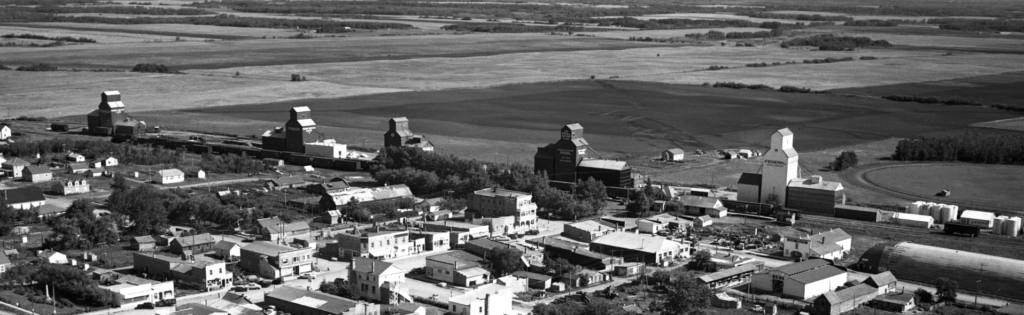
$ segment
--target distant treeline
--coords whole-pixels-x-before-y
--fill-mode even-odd
[[[771,19],[782,19],[802,21],[824,21],[839,22],[852,21],[852,17],[844,16],[823,15],[815,14],[790,14],[766,12],[752,12],[744,14],[744,15],[756,18]]]
[[[768,38],[779,36],[783,33],[781,29],[774,29],[771,31],[745,32],[731,32],[725,33],[718,31],[711,31],[701,34],[702,33],[685,34],[684,37],[691,38],[698,40],[714,40],[737,39]]]
[[[882,96],[883,99],[901,102],[913,102],[925,104],[957,105],[962,106],[986,106],[997,109],[1020,112],[1024,112],[1024,106],[1003,104],[998,103],[994,104],[985,104],[958,96],[947,98],[943,98],[931,96],[917,96],[895,95]]]
[[[77,37],[77,38],[69,36],[57,37],[50,37],[41,35],[29,34],[22,34],[18,35],[11,33],[13,34],[7,34],[0,37],[5,38],[33,39],[45,40],[62,41],[68,42],[91,43],[97,42],[93,39],[83,37]]]
[[[59,71],[58,67],[43,63],[36,64],[27,66],[20,66],[14,70],[19,71],[31,71],[35,72],[50,71]]]
[[[844,26],[861,26],[884,27],[894,27],[899,25],[900,23],[899,21],[891,20],[854,20],[850,21],[844,22]]]
[[[852,50],[855,48],[877,48],[892,47],[890,43],[884,40],[873,40],[867,37],[835,36],[832,34],[823,34],[809,37],[793,39],[782,43],[782,47],[786,48],[790,46],[818,46],[819,50],[840,51]]]
[[[0,12],[0,22],[60,22],[83,23],[118,24],[134,25],[139,24],[185,24],[236,27],[285,28],[293,29],[298,28],[316,30],[321,33],[334,33],[347,32],[346,28],[373,29],[383,29],[387,28],[400,29],[409,29],[413,27],[407,24],[386,22],[335,21],[325,20],[264,18],[248,17],[240,17],[233,15],[222,14],[210,17],[184,17],[180,18],[160,17],[116,18],[89,16],[63,16],[51,14],[11,10]]]
[[[136,64],[131,71],[134,72],[157,73],[177,73],[176,71],[172,71],[168,66],[161,64],[144,63],[146,64]]]
[[[993,20],[971,19],[958,19],[945,18],[941,19],[929,19],[928,24],[938,24],[941,29],[962,31],[983,32],[1024,32],[1024,20],[1013,20],[999,19]]]
[[[98,13],[121,14],[154,15],[197,15],[212,14],[212,12],[200,9],[192,8],[164,8],[140,6],[65,6],[43,5],[35,8],[35,12],[46,13]]]
[[[916,1],[912,2],[906,1],[895,4],[888,4],[876,6],[864,6],[829,3],[813,4],[806,3],[777,5],[769,5],[763,10],[768,11],[798,10],[813,12],[817,11],[855,15],[898,16],[978,16],[1012,18],[1019,18],[1024,17],[1024,13],[1020,12],[1020,2],[1016,0],[1005,0],[1003,1],[988,1],[983,5],[973,2],[925,1]]]
[[[973,163],[1000,164],[1024,164],[1024,137],[1017,135],[1005,135],[970,133],[955,135],[901,140],[898,144],[892,158],[899,161],[955,161]]]
[[[776,90],[775,88],[762,84],[747,84],[735,82],[717,82],[713,84],[704,83],[703,86],[710,86],[718,88],[747,89],[753,90],[776,91],[787,93],[806,93],[827,94],[830,92],[815,92],[808,88],[803,88],[791,86],[783,86]]]
[[[745,20],[706,20],[684,19],[659,19],[643,20],[630,17],[625,18],[595,19],[599,26],[607,26],[611,25],[643,29],[676,29],[699,28],[745,27],[773,29],[782,28],[787,24],[776,22],[753,22]]]
[[[441,27],[445,30],[457,31],[478,32],[503,33],[524,33],[539,32],[562,31],[582,31],[583,27],[578,27],[566,25],[560,25],[555,27],[539,26],[530,26],[522,24],[508,23],[459,23]]]
[[[26,6],[33,5],[37,6],[50,5],[56,5],[79,4],[94,4],[100,1],[97,0],[4,0],[2,4],[9,5],[15,5]]]

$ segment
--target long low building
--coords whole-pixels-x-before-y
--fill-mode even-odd
[[[669,240],[661,237],[623,232],[616,232],[607,235],[596,240],[590,244],[590,250],[596,252],[619,257],[623,257],[626,262],[637,262],[661,264],[669,260],[676,258],[687,258],[690,256],[689,245]]]
[[[159,281],[151,280],[129,275],[122,275],[107,285],[101,285],[100,288],[111,292],[114,296],[115,304],[124,309],[130,309],[140,304],[150,302],[155,302],[175,299],[174,288],[174,281]]]
[[[1024,300],[1024,291],[1019,289],[1024,287],[1024,261],[965,251],[905,242],[898,243],[883,243],[876,245],[865,252],[854,266],[861,271],[876,273],[889,271],[899,279],[933,284],[937,277],[942,276],[959,282],[963,286],[970,283],[970,289],[977,289],[984,293]]]
[[[755,290],[765,292],[782,291],[783,296],[803,300],[818,296],[832,290],[848,281],[848,275],[847,271],[833,265],[830,261],[821,259],[812,259],[801,262],[789,264],[753,274],[751,287]]]
[[[347,299],[337,296],[314,291],[309,291],[288,286],[281,286],[272,292],[266,294],[264,300],[266,304],[275,306],[278,312],[294,314],[339,315],[357,315],[382,314],[380,310],[380,305],[376,304],[357,301]]]
[[[699,277],[697,280],[706,285],[713,290],[749,283],[751,282],[751,278],[754,273],[761,271],[763,264],[746,264],[736,267],[722,270]]]

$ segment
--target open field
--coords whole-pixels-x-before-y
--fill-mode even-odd
[[[1014,118],[1012,119],[1007,119],[988,122],[979,123],[972,125],[976,127],[980,127],[1000,129],[1020,131],[1024,131],[1024,118]]]
[[[934,199],[935,194],[943,190],[952,191],[952,196],[940,198],[943,202],[968,207],[975,204],[1019,208],[1021,193],[1024,189],[1024,166],[946,163],[930,164],[902,165],[872,170],[866,173],[865,178],[870,182],[885,188],[909,194],[923,196]]]
[[[856,20],[910,20],[923,21],[928,19],[941,18],[975,19],[996,19],[992,17],[968,16],[945,16],[941,17],[931,16],[905,16],[883,15],[864,15],[840,13],[831,12],[811,11],[781,10],[779,11],[767,11],[771,13],[788,14],[803,14],[810,15],[833,16],[845,16],[850,17]]]
[[[883,96],[888,95],[909,95],[932,96],[945,98],[960,97],[987,104],[999,103],[1013,105],[1024,105],[1020,97],[1020,92],[1024,90],[1024,72],[1011,72],[998,74],[960,78],[948,80],[930,81],[890,85],[835,90],[835,92],[863,95]]]
[[[85,37],[96,40],[98,43],[89,43],[90,45],[116,43],[144,42],[161,41],[174,41],[176,38],[172,36],[149,34],[138,32],[112,32],[99,29],[80,28],[74,29],[50,28],[46,28],[19,26],[24,24],[0,24],[0,34],[26,34],[41,35],[51,37],[61,37],[65,36],[80,37]],[[208,39],[207,38],[182,36],[181,40],[191,40],[195,41]],[[66,24],[64,23],[55,23],[58,24]]]
[[[774,19],[756,18],[747,16],[725,13],[671,13],[667,14],[652,14],[630,17],[643,20],[666,19],[684,19],[707,20],[745,20],[755,22],[777,22],[790,24],[794,24],[800,21],[785,19]],[[618,18],[616,17],[607,17],[610,18]]]
[[[636,82],[579,80],[551,83],[510,85],[491,88],[379,94],[336,99],[305,99],[284,102],[153,113],[158,119],[193,121],[201,125],[225,125],[237,118],[241,127],[245,120],[255,121],[247,125],[268,129],[284,121],[289,107],[310,106],[319,125],[371,130],[371,144],[378,144],[389,117],[408,116],[415,132],[431,136],[456,137],[497,144],[453,149],[449,152],[486,159],[507,157],[514,161],[529,161],[535,147],[554,141],[558,128],[569,123],[581,123],[593,148],[603,156],[652,155],[668,147],[697,148],[749,147],[763,149],[772,130],[790,126],[799,136],[795,144],[798,150],[809,151],[889,138],[967,130],[970,123],[1016,116],[1009,112],[973,107],[924,106],[862,98],[709,88],[705,87]],[[331,134],[346,143],[359,143],[360,139],[342,134]],[[516,146],[505,147],[506,142],[522,143]],[[250,134],[251,126],[237,133]]]

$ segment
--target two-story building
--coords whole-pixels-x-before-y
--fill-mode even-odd
[[[490,235],[490,227],[488,226],[450,220],[444,220],[446,221],[428,222],[423,222],[423,230],[427,231],[444,232],[450,232],[451,247],[455,248],[465,245],[469,240],[482,237],[486,237]]]
[[[786,265],[753,274],[751,286],[754,290],[763,292],[782,291],[783,296],[804,300],[829,292],[842,285],[848,281],[848,273],[845,269],[835,266],[829,261],[821,259],[812,259],[805,261]]]
[[[209,291],[232,285],[233,273],[228,270],[225,262],[209,258],[201,255],[197,256],[190,253],[186,253],[179,257],[163,255],[152,252],[141,253],[133,252],[134,271],[138,274],[144,274],[148,278],[162,281],[169,280],[174,280],[183,285]]]
[[[394,304],[412,302],[412,299],[405,284],[405,270],[388,262],[359,257],[354,257],[348,268],[348,278],[351,292],[359,297],[385,304],[394,305]]]
[[[36,165],[29,165],[24,168],[22,172],[22,179],[27,182],[37,183],[40,182],[44,182],[52,180],[53,176],[52,171],[48,167]]]
[[[490,282],[491,277],[490,272],[483,267],[488,263],[483,258],[464,251],[452,251],[452,252],[426,257],[426,264],[424,270],[428,278],[453,284],[465,287],[472,287]]]
[[[519,314],[512,309],[513,290],[505,286],[498,284],[487,284],[458,296],[449,299],[449,308],[448,313],[460,315],[502,315]]]
[[[190,251],[197,254],[212,250],[215,241],[211,234],[207,233],[177,237],[169,242],[170,251],[176,254],[181,254],[185,251]]]
[[[425,239],[414,239],[410,237],[410,232],[406,230],[386,230],[381,227],[362,230],[358,230],[336,234],[337,243],[328,243],[324,251],[329,255],[344,260],[350,260],[356,257],[379,259],[393,259],[416,254],[424,251]]]
[[[67,195],[87,193],[90,191],[90,187],[89,183],[85,180],[69,180],[67,181],[63,181],[56,183],[52,186],[52,190],[55,194],[62,195]]]
[[[616,224],[601,220],[587,220],[573,223],[565,223],[561,235],[574,240],[582,242],[589,243],[612,232],[621,231],[616,225]]]
[[[273,279],[303,274],[313,270],[314,248],[310,247],[286,246],[264,241],[258,241],[241,248],[239,266],[246,271],[257,273],[260,277]]]
[[[410,236],[413,240],[422,239],[424,240],[424,251],[441,251],[451,249],[450,232],[413,231],[410,231]]]
[[[538,217],[537,216],[537,205],[532,202],[532,194],[528,193],[497,188],[496,187],[476,191],[468,197],[466,215],[475,218],[483,218],[514,217],[514,221],[511,226],[511,230],[518,233],[536,229]]]
[[[783,243],[783,254],[788,257],[818,258],[829,259],[842,259],[851,251],[852,245],[852,237],[841,229],[834,229],[828,231],[796,238],[788,238]]]

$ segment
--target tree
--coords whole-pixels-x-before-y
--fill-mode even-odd
[[[956,301],[957,293],[959,286],[957,281],[943,277],[937,278],[936,289],[936,295],[938,298],[938,302],[952,302]]]
[[[656,307],[661,310],[661,314],[672,315],[704,315],[706,310],[711,304],[712,291],[706,286],[702,284],[691,274],[687,273],[676,279],[667,287],[668,293],[663,300],[656,302]]]
[[[159,234],[165,229],[168,221],[169,212],[167,206],[168,199],[174,196],[149,185],[140,185],[127,191],[115,190],[108,199],[112,211],[120,215],[126,216],[134,224],[126,226],[128,234],[133,235]]]
[[[113,293],[109,291],[99,288],[97,283],[90,278],[88,274],[84,271],[75,267],[64,265],[42,264],[38,268],[31,276],[31,280],[38,282],[38,285],[48,285],[56,291],[60,296],[69,298],[85,304],[97,306],[109,305],[114,303]]]
[[[851,151],[843,151],[835,160],[829,164],[829,169],[833,171],[841,171],[858,165],[859,161],[857,156],[855,152]]]
[[[695,254],[690,262],[692,269],[704,270],[710,265],[712,256],[711,252],[705,249],[699,251]]]
[[[595,180],[592,176],[585,181],[579,180],[575,185],[575,192],[577,200],[588,204],[593,211],[598,212],[602,210],[605,206],[605,199],[607,199],[607,190],[605,185],[602,182]]]
[[[449,197],[445,197],[437,204],[440,210],[450,210],[456,213],[458,213],[467,208],[467,204],[465,199]]]
[[[917,299],[917,303],[932,303],[934,300],[932,293],[926,290],[920,288],[915,291],[914,292],[915,298]]]
[[[491,262],[491,272],[499,278],[517,271],[522,271],[525,267],[523,262],[521,259],[523,253],[517,249],[513,248],[495,248],[487,255],[487,259]]]
[[[346,298],[355,298],[349,289],[350,289],[341,278],[335,278],[333,282],[328,282],[326,279],[321,282],[319,289],[321,292]]]

